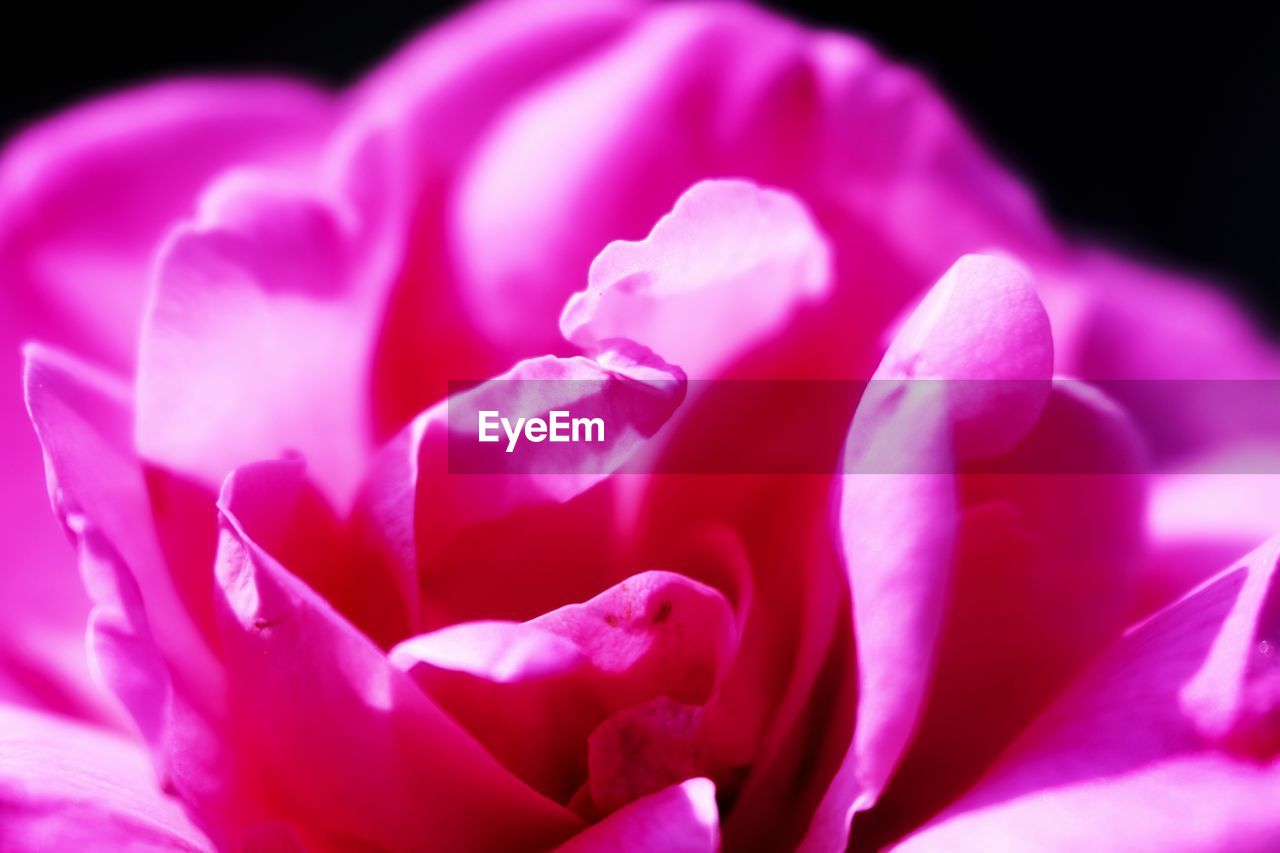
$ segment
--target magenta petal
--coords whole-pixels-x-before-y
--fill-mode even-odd
[[[399,579],[391,574],[388,562],[363,560],[359,548],[353,546],[349,525],[340,519],[315,485],[307,479],[304,460],[293,458],[256,463],[239,468],[225,487],[224,498],[236,506],[247,536],[280,563],[371,638],[386,648],[410,632],[410,614],[417,608],[417,590],[407,599]]]
[[[253,503],[236,500],[236,476],[231,475],[220,499],[220,535],[217,568],[221,635],[228,666],[233,714],[261,771],[292,811],[321,832],[396,849],[434,845],[454,849],[495,849],[520,844],[554,844],[578,828],[577,818],[523,784],[492,759],[481,746],[443,714],[406,675],[390,665],[382,651],[245,534],[253,519],[240,519],[239,512],[254,512]],[[486,811],[502,815],[502,820],[475,820]]]
[[[611,528],[611,493],[594,488],[641,450],[682,404],[686,384],[682,372],[632,344],[617,342],[596,359],[544,357],[526,360],[495,379],[466,390],[424,412],[378,453],[354,509],[366,559],[384,562],[409,596],[425,590],[421,630],[457,621],[493,618],[527,619],[568,601],[582,599],[618,578],[600,551],[618,546]],[[545,416],[550,408],[602,415],[610,426],[606,443],[557,444],[554,466],[541,465],[547,444],[530,445],[507,455],[501,445],[476,443],[477,411],[493,409],[509,416]],[[496,473],[466,473],[471,462]],[[474,565],[486,565],[486,573],[472,571]]]
[[[159,551],[140,466],[130,447],[128,390],[117,381],[52,350],[36,347],[28,348],[27,398],[33,424],[43,446],[55,513],[78,549],[83,581],[95,604],[89,631],[90,656],[99,677],[128,710],[169,784],[198,808],[211,813],[233,808],[218,726],[224,682],[220,664],[194,622]]]
[[[190,214],[202,186],[230,165],[285,163],[297,160],[328,126],[331,105],[324,94],[295,81],[251,79],[180,79],[106,96],[31,127],[9,144],[0,160],[0,267],[5,270],[7,289],[17,288],[19,313],[29,320],[24,332],[126,368],[133,364],[152,256],[172,223]]]
[[[637,800],[584,831],[557,849],[557,853],[593,853],[597,851],[628,851],[632,853],[712,853],[719,849],[719,827],[714,785],[709,779],[695,778]]]
[[[647,703],[630,707],[609,718],[592,733],[589,742],[589,790],[592,808],[596,814],[608,814],[633,801],[684,779],[708,772],[709,740],[702,707],[682,704],[664,696]]]
[[[425,690],[511,769],[536,788],[565,802],[585,779],[588,735],[610,715],[658,697],[671,697],[680,702],[701,704],[713,697],[732,661],[738,638],[733,612],[720,592],[679,575],[657,571],[638,574],[584,603],[568,605],[524,624],[497,621],[462,623],[407,640],[391,651],[391,662],[412,673]]]
[[[144,751],[118,735],[0,704],[0,840],[6,850],[112,849],[146,851],[214,851],[216,846],[185,816],[179,804],[163,794]]]
[[[1247,473],[1280,471],[1280,446],[1263,442],[1224,447],[1199,455],[1161,473],[1153,482],[1148,524],[1150,553],[1144,569],[1138,615],[1145,616],[1171,602],[1217,571],[1225,563],[1270,537],[1278,526],[1275,507],[1280,505],[1280,473]]]
[[[0,700],[103,722],[119,722],[112,701],[92,683],[84,651],[84,629],[92,606],[77,573],[73,551],[67,548],[66,536],[50,509],[39,443],[24,405],[21,382],[10,382],[0,392],[0,470],[4,470],[4,487],[0,492],[0,562],[6,567],[0,573]],[[0,373],[11,378],[21,375],[22,358],[10,329],[12,315],[6,306],[0,307],[0,346],[12,351],[0,353]]]
[[[477,137],[500,109],[542,79],[552,75],[610,39],[638,13],[643,4],[626,0],[568,4],[547,0],[494,0],[476,4],[411,41],[345,94],[351,114],[347,122],[396,137],[404,158],[400,171],[401,179],[417,190],[432,179],[449,173],[471,154]]]
[[[186,610],[158,548],[140,466],[130,447],[129,430],[131,418],[128,389],[116,380],[53,350],[29,347],[26,378],[28,407],[45,455],[54,510],[79,550],[85,584],[96,605],[92,619],[94,647],[109,657],[98,661],[113,688],[124,690],[121,696],[149,740],[160,737],[154,726],[167,712],[169,668],[178,673],[184,684],[211,701],[217,690],[219,665]],[[135,691],[154,692],[145,710],[129,698]],[[157,647],[165,653],[167,664],[159,660]],[[113,660],[117,650],[122,655],[119,667]]]
[[[559,322],[562,335],[590,352],[607,340],[621,337],[641,343],[696,378],[710,378],[754,343],[777,331],[800,304],[821,299],[829,289],[831,274],[830,248],[798,198],[742,180],[703,181],[685,192],[643,242],[613,242],[591,264],[587,289],[570,297]]]
[[[975,788],[897,850],[1083,849],[1112,850],[1260,850],[1272,848],[1280,837],[1280,766],[1279,762],[1280,677],[1280,585],[1277,581],[1280,540],[1273,540],[1122,637],[1053,704]]]
[[[857,473],[841,478],[838,499],[840,547],[850,577],[858,664],[859,693],[855,739],[809,833],[809,844],[842,846],[854,812],[872,805],[903,753],[923,706],[945,608],[952,551],[959,522],[956,487],[951,473],[965,457],[1007,449],[1023,437],[1039,417],[1050,390],[1052,347],[1048,319],[1027,275],[1011,262],[972,255],[961,259],[925,298],[900,331],[875,376],[878,381],[859,404],[846,444],[846,465],[877,458],[919,461],[920,473]]]

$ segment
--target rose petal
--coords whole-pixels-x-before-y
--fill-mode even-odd
[[[792,123],[802,121],[807,107],[803,85],[789,86],[803,55],[799,29],[749,8],[683,6],[653,8],[633,27],[584,60],[530,90],[487,131],[460,177],[451,221],[452,234],[472,318],[492,340],[520,352],[549,350],[555,345],[555,319],[569,293],[583,280],[592,257],[610,241],[638,236],[671,207],[678,195],[699,179],[722,174],[757,174],[760,170],[747,167],[756,151],[741,151],[743,139],[763,139],[771,126],[755,115],[754,99],[781,85]],[[685,129],[675,137],[668,130],[674,121]],[[778,162],[797,152],[787,145]],[[540,162],[543,168],[527,169],[529,162]]]
[[[961,458],[1006,449],[1021,439],[1040,416],[1050,387],[1052,348],[1048,319],[1027,275],[1014,265],[994,258],[970,257],[961,259],[925,298],[900,331],[856,412],[847,440],[845,470],[854,471],[858,459],[877,458],[920,463],[921,469],[889,468],[907,473],[856,473],[840,478],[838,499],[841,548],[849,572],[857,645],[859,692],[855,738],[810,831],[807,845],[843,845],[853,814],[873,804],[904,751],[923,706],[945,610],[952,550],[959,523],[956,486],[950,474]]]
[[[95,604],[89,630],[90,654],[96,672],[129,712],[165,777],[185,799],[212,814],[237,809],[221,747],[220,715],[223,679],[221,666],[191,616],[159,551],[139,464],[130,447],[128,391],[114,379],[55,351],[34,346],[28,350],[26,381],[28,408],[44,449],[55,512],[78,549],[84,584]]]
[[[476,140],[519,94],[609,42],[643,7],[629,0],[569,4],[551,0],[476,3],[410,42],[347,93],[344,132],[353,138],[382,139],[395,159],[391,172],[404,197],[402,216],[410,231],[405,255],[378,336],[374,362],[372,417],[378,440],[390,439],[420,412],[449,395],[451,379],[492,376],[517,359],[548,352],[550,348],[514,351],[501,342],[486,341],[462,307],[466,286],[449,251],[448,211],[453,204],[455,177],[474,152]],[[502,304],[485,307],[502,312]]]
[[[314,182],[318,189],[300,189],[298,176],[243,171],[226,176],[204,194],[196,221],[175,227],[158,261],[155,291],[143,335],[139,369],[137,439],[142,456],[216,486],[235,466],[295,450],[305,456],[328,495],[344,509],[363,469],[371,438],[365,412],[372,338],[400,248],[398,224],[383,220],[393,207],[377,194],[386,182],[386,155],[374,146],[341,152]]]
[[[683,373],[639,348],[619,341],[618,348],[591,359],[534,358],[423,413],[380,453],[356,506],[367,555],[388,563],[405,588],[423,591],[425,629],[465,620],[493,618],[526,619],[573,599],[582,599],[620,578],[611,555],[620,546],[612,495],[605,489],[594,489],[656,433],[682,402],[685,384]],[[504,444],[477,443],[477,411],[497,410],[507,417],[546,416],[549,409],[569,410],[576,416],[601,416],[607,423],[606,442],[525,445],[508,455]],[[474,565],[486,565],[486,573],[473,572]]]
[[[733,614],[721,593],[681,576],[665,572],[645,572],[581,604],[569,605],[525,623],[479,622],[459,624],[404,641],[391,652],[391,661],[414,675],[427,692],[492,751],[503,763],[539,790],[565,803],[585,779],[588,735],[609,715],[664,695],[686,703],[703,703],[713,696],[731,663],[738,639]]]
[[[1278,526],[1274,508],[1280,504],[1280,472],[1280,458],[1280,448],[1265,443],[1230,446],[1198,455],[1162,473],[1154,479],[1148,521],[1151,549],[1144,571],[1136,615],[1146,616],[1182,596],[1235,556],[1266,540]]]
[[[578,828],[575,817],[515,779],[448,718],[405,675],[391,666],[378,648],[248,537],[239,513],[254,511],[253,503],[237,501],[236,475],[231,475],[220,499],[221,525],[217,570],[223,649],[227,661],[233,714],[263,775],[306,825],[342,838],[391,847],[434,845],[465,849],[556,843]],[[502,821],[475,821],[484,810],[497,810]]]
[[[557,849],[558,853],[586,853],[590,851],[632,851],[640,853],[711,853],[719,849],[719,826],[714,784],[709,780],[697,777],[637,800],[584,831]]]
[[[1280,819],[1273,805],[1280,793],[1278,720],[1280,716],[1276,646],[1280,633],[1276,572],[1280,541],[1275,539],[1128,633],[1095,662],[1007,753],[977,786],[932,823],[896,848],[902,850],[1080,849],[1117,850],[1212,849],[1266,849],[1280,837]]]
[[[416,37],[366,76],[347,95],[351,112],[346,121],[399,137],[404,160],[398,171],[404,181],[416,188],[435,174],[448,174],[468,155],[475,139],[496,111],[539,80],[572,63],[584,53],[603,44],[640,11],[640,4],[621,0],[568,5],[550,0],[479,3]]]
[[[640,243],[613,242],[592,262],[587,289],[571,296],[559,321],[562,335],[590,352],[607,339],[622,337],[644,344],[695,377],[710,377],[751,344],[779,329],[797,305],[822,298],[830,283],[830,250],[807,211],[794,196],[745,181],[702,181],[682,195],[671,212],[659,220],[648,237]],[[732,335],[709,335],[699,332],[708,325],[732,331]]]
[[[4,847],[15,850],[102,849],[212,851],[218,848],[183,812],[178,803],[162,794],[144,750],[114,734],[8,706],[0,706],[0,815],[3,819]]]
[[[294,457],[283,460],[256,463],[241,467],[224,489],[225,500],[233,502],[250,538],[344,616],[381,645],[389,646],[410,632],[410,612],[417,607],[417,591],[408,602],[396,579],[384,573],[388,563],[361,561],[353,546],[347,523],[339,518],[320,492],[306,477],[304,461]]]
[[[1223,292],[1186,276],[1143,264],[1094,248],[1080,250],[1068,266],[1047,266],[1044,275],[1046,300],[1054,317],[1056,339],[1061,342],[1060,371],[1099,382],[1133,414],[1160,460],[1213,452],[1241,440],[1271,438],[1280,410],[1273,383],[1280,378],[1280,351],[1262,328]]]
[[[204,185],[229,165],[287,163],[298,159],[329,125],[330,105],[324,94],[303,84],[282,79],[191,79],[158,83],[94,100],[27,129],[8,145],[0,162],[0,266],[26,324],[23,332],[125,368],[133,364],[152,255],[173,222],[192,213],[195,198]]]

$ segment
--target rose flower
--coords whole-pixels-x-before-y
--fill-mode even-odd
[[[924,79],[850,35],[813,31],[747,5],[527,2],[483,4],[429,30],[352,87],[336,93],[284,78],[188,78],[160,82],[79,105],[18,133],[0,156],[0,315],[4,622],[0,626],[0,846],[5,849],[386,850],[1263,850],[1280,845],[1280,584],[1276,575],[1280,399],[1266,394],[1280,355],[1246,315],[1208,286],[1061,235]],[[543,419],[519,441],[473,446],[477,412]],[[600,420],[600,441],[539,442],[558,411]],[[792,405],[804,382],[835,392],[831,406]],[[790,452],[817,462],[796,472],[765,464]],[[718,394],[737,394],[754,408],[734,421]],[[1189,388],[1228,395],[1212,406]]]

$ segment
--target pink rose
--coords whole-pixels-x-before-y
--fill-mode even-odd
[[[353,88],[335,94],[283,79],[192,79],[163,82],[84,105],[20,133],[0,158],[0,337],[8,348],[0,410],[4,460],[0,644],[0,847],[11,848],[582,850],[839,849],[1260,850],[1280,845],[1280,525],[1277,351],[1238,308],[1206,286],[1061,237],[922,78],[848,35],[811,31],[746,5],[530,2],[482,5],[426,33]],[[600,416],[607,442],[471,444],[476,412],[546,415],[559,407]],[[850,392],[829,409],[792,407],[796,379]],[[718,394],[742,388],[770,428],[731,422]],[[762,468],[770,454],[797,449],[830,465],[788,474]],[[39,493],[45,479],[71,557]]]

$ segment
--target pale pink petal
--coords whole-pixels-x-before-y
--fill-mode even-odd
[[[399,224],[384,221],[394,208],[382,192],[387,181],[385,153],[373,144],[344,151],[309,185],[300,185],[301,175],[236,171],[205,191],[197,218],[174,228],[159,258],[152,302],[143,335],[139,369],[137,435],[141,456],[215,486],[236,466],[291,451],[302,453],[328,496],[345,508],[371,450],[370,426],[365,410],[373,339],[400,246]]]
[[[746,6],[681,5],[655,6],[621,36],[568,69],[532,88],[487,129],[460,178],[450,224],[470,315],[492,341],[519,351],[545,351],[555,344],[555,319],[567,296],[581,285],[592,257],[610,241],[639,238],[696,181],[710,177],[745,175],[776,183],[791,164],[806,162],[790,139],[778,140],[778,126],[802,126],[811,110],[803,77],[803,32],[798,28]],[[780,143],[782,151],[768,152],[769,143]],[[761,111],[769,113],[778,124],[762,120]]]
[[[1276,569],[1280,540],[1272,539],[1247,557],[1125,635],[1088,669],[1008,752],[977,786],[928,826],[907,839],[897,850],[1088,849],[1104,851],[1163,850],[1267,850],[1280,841],[1280,815],[1274,807],[1280,792],[1279,736],[1280,677],[1280,612]]]
[[[163,794],[143,748],[115,734],[9,706],[0,706],[0,842],[8,850],[114,849],[144,851],[212,851],[218,848],[184,813],[178,802]]]
[[[1050,309],[1061,354],[1059,370],[1090,380],[1105,381],[1102,386],[1134,415],[1159,459],[1192,456],[1223,449],[1235,441],[1271,438],[1280,413],[1274,382],[1280,379],[1280,348],[1267,332],[1223,291],[1186,276],[1095,249],[1085,249],[1073,256],[1068,265],[1047,265],[1044,274],[1046,303]]]
[[[160,553],[140,466],[129,445],[130,414],[128,389],[118,381],[51,349],[30,348],[25,385],[31,417],[43,445],[54,511],[77,548],[84,584],[95,605],[90,621],[89,644],[94,671],[121,702],[150,747],[159,770],[183,797],[210,813],[236,808],[219,742],[222,670],[208,643],[191,617],[185,600]]]
[[[577,818],[508,774],[483,748],[438,709],[406,675],[390,665],[380,649],[249,538],[239,512],[254,510],[255,500],[240,506],[234,474],[223,491],[217,573],[222,648],[228,664],[231,711],[262,780],[273,788],[287,810],[317,833],[394,848],[432,846],[461,849],[555,844],[578,828]],[[475,820],[482,813],[501,815],[501,820]]]
[[[23,321],[23,332],[125,368],[133,365],[152,257],[172,223],[193,213],[198,192],[219,172],[232,165],[292,163],[318,141],[330,122],[329,99],[320,91],[288,79],[189,79],[164,82],[100,98],[28,128],[10,143],[0,158],[0,265]]]
[[[921,713],[943,623],[955,540],[960,522],[957,489],[951,473],[964,458],[1009,448],[1023,437],[1038,419],[1050,390],[1052,347],[1047,317],[1025,272],[1007,261],[975,256],[961,259],[927,296],[902,328],[856,412],[846,445],[845,470],[854,471],[866,459],[915,460],[922,468],[872,468],[840,478],[838,498],[840,548],[849,573],[857,644],[859,697],[855,738],[810,831],[807,843],[818,848],[843,845],[853,814],[872,805],[904,751]]]
[[[825,368],[845,376],[870,367],[867,344],[892,312],[963,253],[1002,247],[1023,254],[1057,251],[1056,242],[1026,189],[995,163],[920,74],[895,66],[858,38],[806,29],[744,4],[657,4],[614,40],[549,79],[540,79],[488,128],[460,176],[450,217],[452,245],[471,318],[493,343],[519,355],[550,349],[555,315],[603,246],[617,239],[637,240],[696,181],[739,176],[791,191],[809,203],[828,234],[849,253],[838,259],[840,313],[809,319],[808,353],[836,356]],[[823,356],[807,359],[806,366],[822,370]]]
[[[613,851],[631,853],[713,853],[720,848],[718,814],[714,784],[705,778],[694,778],[637,800],[584,831],[557,849],[558,853],[595,853],[599,851]]]
[[[587,288],[571,297],[561,316],[560,331],[569,340],[591,352],[604,341],[621,337],[643,344],[696,378],[712,377],[748,347],[781,328],[798,305],[823,298],[830,283],[830,249],[802,204],[794,196],[741,181],[701,181],[680,197],[672,211],[661,219],[642,243],[612,242],[592,262]],[[706,334],[707,325],[733,334]]]
[[[23,403],[20,353],[8,327],[14,317],[0,294],[0,344],[13,349],[0,354],[0,373],[12,381],[0,391],[0,469],[5,472],[4,488],[0,490],[0,561],[4,566],[0,579],[0,700],[107,723],[117,720],[110,700],[91,681],[84,652],[84,632],[91,605],[76,571],[74,553],[67,547],[66,538],[50,509],[39,445]]]
[[[1280,448],[1270,443],[1248,443],[1228,446],[1197,455],[1160,474],[1153,482],[1148,521],[1151,551],[1144,566],[1137,615],[1145,616],[1174,600],[1211,575],[1238,554],[1247,551],[1271,536],[1280,525],[1275,508],[1280,505]]]
[[[641,3],[623,0],[564,3],[557,0],[502,0],[475,4],[413,40],[344,95],[347,112],[342,132],[352,138],[382,138],[394,159],[393,176],[406,201],[401,213],[412,236],[378,335],[374,369],[372,416],[379,441],[392,437],[418,413],[447,396],[451,379],[488,377],[507,368],[515,359],[551,351],[550,347],[521,351],[483,339],[462,305],[467,284],[458,272],[449,245],[447,210],[453,202],[455,175],[475,150],[476,140],[513,100],[532,87],[610,41],[643,8]],[[549,316],[548,337],[554,335],[554,318]]]
[[[404,180],[417,188],[452,171],[468,155],[475,139],[498,110],[542,79],[605,44],[640,11],[641,4],[627,0],[595,0],[570,5],[549,0],[491,0],[472,7],[421,34],[386,60],[344,95],[350,114],[345,121],[396,137],[403,156],[400,172]]]

